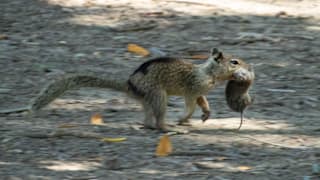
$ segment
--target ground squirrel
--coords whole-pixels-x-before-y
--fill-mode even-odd
[[[168,96],[183,96],[185,100],[186,114],[179,120],[179,124],[187,124],[197,105],[199,105],[203,111],[202,120],[204,121],[208,119],[210,115],[210,111],[209,104],[205,96],[209,90],[223,81],[230,80],[228,85],[226,94],[228,103],[232,109],[239,111],[237,106],[239,94],[244,93],[247,98],[247,91],[242,90],[238,83],[250,76],[250,66],[240,59],[225,55],[216,48],[211,50],[208,60],[205,63],[197,65],[190,63],[178,58],[164,57],[156,58],[148,61],[142,64],[127,78],[121,79],[117,76],[103,77],[99,77],[87,75],[76,75],[64,77],[51,83],[45,88],[40,93],[31,104],[28,109],[32,111],[39,109],[46,105],[66,91],[72,89],[82,87],[91,87],[110,88],[128,93],[130,97],[137,99],[143,106],[145,114],[144,125],[147,128],[155,128],[166,132],[165,118]],[[239,105],[241,113],[248,103]],[[237,86],[241,89],[239,92]],[[239,102],[241,104],[242,98]],[[232,97],[231,100],[228,96]]]

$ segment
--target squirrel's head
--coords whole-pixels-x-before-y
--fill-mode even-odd
[[[251,66],[247,64],[242,60],[238,58],[235,58],[229,55],[224,54],[216,48],[212,48],[214,49],[211,49],[208,61],[212,66],[211,65],[210,69],[214,75],[215,74],[220,80],[228,80],[246,78],[241,76],[246,75],[245,71],[250,71],[248,70],[252,67]]]

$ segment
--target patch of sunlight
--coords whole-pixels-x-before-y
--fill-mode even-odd
[[[53,109],[61,109],[72,110],[76,109],[83,110],[87,110],[88,108],[88,106],[97,106],[104,105],[106,104],[106,100],[99,100],[101,99],[93,100],[83,100],[65,99],[57,99],[52,102],[52,103],[48,105],[48,108]]]
[[[115,0],[117,1],[111,0],[47,0],[48,3],[53,5],[57,5],[65,7],[83,7],[102,6],[128,6],[136,8],[141,8],[145,9],[152,8],[156,9],[158,4],[157,2],[153,2],[152,0]]]
[[[61,161],[40,161],[41,167],[51,170],[58,171],[88,171],[96,169],[102,166],[100,163],[94,162],[89,162],[85,161],[79,162]]]
[[[197,146],[201,146],[209,144],[218,145],[222,145],[226,147],[230,147],[252,145],[259,146],[263,144],[268,144],[274,147],[281,147],[297,149],[319,148],[320,144],[319,142],[320,138],[316,135],[305,135],[297,133],[290,134],[292,133],[288,132],[288,135],[284,132],[278,134],[275,132],[267,132],[269,131],[261,132],[257,132],[239,131],[241,132],[235,131],[218,130],[207,131],[203,131],[199,130],[197,134],[193,136],[186,136],[185,139],[187,139],[191,142],[197,142]],[[215,148],[214,146],[211,148]]]
[[[320,31],[320,25],[318,26],[310,26],[306,27],[307,30],[316,31]]]
[[[52,0],[47,0],[48,3],[54,5],[58,5],[66,7],[72,7],[76,6],[81,7],[79,6],[84,6],[89,3],[90,3],[90,1],[92,2],[92,0]]]
[[[100,26],[104,26],[115,27],[117,26],[117,22],[116,21],[112,19],[108,19],[109,15],[105,14],[101,13],[103,14],[95,15],[91,14],[83,15],[77,15],[64,21],[70,22],[74,24],[84,25],[93,26],[91,25]]]
[[[0,165],[17,165],[21,163],[11,162],[6,162],[0,161]]]
[[[161,174],[162,172],[158,170],[152,169],[143,169],[145,170],[140,170],[139,173],[150,174]]]
[[[272,129],[273,130],[292,130],[297,129],[290,124],[291,123],[286,123],[286,121],[282,120],[277,120],[257,119],[250,119],[244,118],[243,124],[242,125],[241,130],[260,131],[268,130]],[[195,120],[192,122],[192,126],[197,128],[198,129],[223,129],[236,130],[238,127],[240,123],[240,117],[233,117],[235,118],[231,118],[211,119],[208,120],[204,123],[201,122],[203,121]]]
[[[198,167],[209,169],[216,169],[221,170],[225,172],[240,172],[247,171],[251,169],[251,167],[247,166],[241,166],[233,164],[232,164],[225,162],[219,162],[203,161],[204,162],[199,161],[194,164],[195,165]]]
[[[219,144],[223,143],[227,146],[234,146],[234,143],[247,144],[270,144],[274,146],[281,147],[301,149],[314,148],[320,148],[320,138],[317,134],[313,134],[311,129],[304,129],[284,120],[255,119],[248,119],[244,122],[240,131],[237,131],[239,123],[239,118],[223,118],[221,119],[212,119],[207,122],[203,123],[198,121],[192,122],[192,129],[197,131],[196,136],[188,136],[184,138],[188,139],[193,142],[197,142],[201,146],[204,144]]]
[[[270,1],[263,2],[248,0],[202,0],[200,3],[206,4],[208,6],[213,6],[217,8],[232,12],[241,14],[260,15],[274,15],[280,12],[285,12],[291,15],[309,15],[320,14],[320,5],[316,2],[312,3],[308,2],[299,2],[291,3],[287,1],[278,3],[270,3]],[[196,3],[200,1],[195,0],[176,0],[176,2],[189,2]]]
[[[115,1],[109,0],[46,0],[50,4],[57,5],[65,7],[80,7],[103,6],[127,6],[139,9],[155,11],[161,11],[161,8],[165,9],[169,9],[174,11],[183,13],[191,15],[212,15],[213,9],[221,9],[227,12],[231,13],[255,15],[274,15],[280,12],[285,12],[291,15],[320,15],[320,8],[319,1],[294,1],[294,3],[289,1],[283,1],[285,2],[277,1],[273,2],[267,1],[263,2],[259,1],[247,0],[204,0],[200,1],[196,0],[176,0],[172,1],[168,0],[161,1],[145,0],[119,0]]]
[[[121,26],[124,23],[128,23],[128,22],[120,20],[119,16],[119,12],[126,7],[129,8],[134,8],[135,11],[139,13],[149,12],[168,11],[168,10],[173,11],[177,14],[183,16],[188,16],[192,15],[197,16],[213,16],[213,13],[218,11],[225,15],[256,15],[273,16],[280,12],[284,12],[290,15],[320,15],[320,5],[305,2],[293,3],[288,2],[282,3],[259,2],[246,0],[205,0],[201,1],[193,0],[158,1],[146,0],[119,0],[115,1],[109,0],[46,0],[49,4],[62,6],[66,11],[73,12],[78,7],[90,9],[92,11],[82,11],[87,13],[75,14],[72,17],[62,20],[62,22],[70,22],[76,24],[90,26],[94,25],[97,26],[107,26],[113,28]],[[95,8],[107,9],[107,6],[112,9],[113,7],[120,8],[113,13],[95,10]],[[137,16],[131,16],[132,20],[137,20]],[[219,11],[223,9],[223,13]]]

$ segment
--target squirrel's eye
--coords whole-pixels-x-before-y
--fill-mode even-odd
[[[239,61],[235,59],[231,59],[230,62],[230,63],[234,65],[238,65],[239,63]]]

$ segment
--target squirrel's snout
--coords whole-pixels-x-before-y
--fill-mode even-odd
[[[233,78],[236,80],[244,81],[248,80],[252,80],[253,78],[253,72],[250,71],[246,69],[244,69],[242,68],[238,70],[233,73]]]

